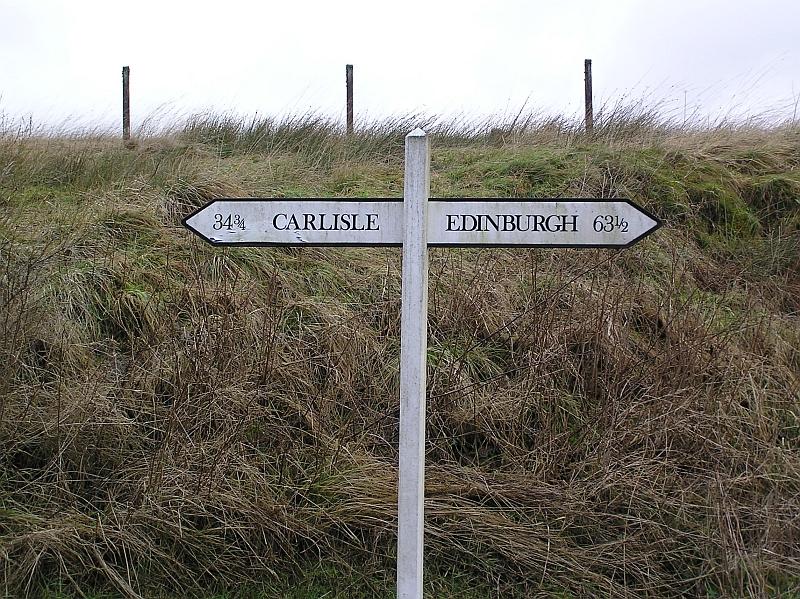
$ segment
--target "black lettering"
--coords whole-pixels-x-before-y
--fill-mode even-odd
[[[506,214],[504,215],[499,215],[503,217],[503,231],[516,231],[514,215]]]
[[[491,219],[493,218],[489,215],[483,215],[487,221],[487,222],[491,224],[495,231],[499,231],[499,215],[497,220]],[[488,223],[486,229],[481,229],[488,231]]]
[[[456,224],[456,220],[458,216],[458,215],[448,214],[447,217],[447,231],[458,231],[461,229],[455,229],[452,227]]]
[[[278,218],[282,216],[285,220],[287,218],[287,214],[281,213],[275,215],[273,219],[273,227],[278,230],[284,230],[289,227],[288,226],[282,227],[277,224]]]
[[[379,230],[380,228],[378,221],[377,223],[378,214],[367,214],[367,230]]]
[[[317,230],[314,223],[315,219],[315,215],[307,213],[303,214],[304,219],[304,223],[303,230]]]
[[[462,231],[473,231],[478,229],[478,220],[475,216],[471,215],[462,215]],[[466,223],[468,218],[472,220],[472,225],[468,229]]]
[[[292,214],[289,219],[286,229],[290,228],[294,230],[298,230],[299,228],[298,222],[296,216],[297,215]]]
[[[365,230],[364,226],[359,227],[358,224],[358,214],[351,214],[353,225],[353,230]]]
[[[523,215],[516,215],[516,230],[521,231],[528,231],[530,228],[530,215],[528,215],[527,222],[527,228],[523,229],[521,224]]]
[[[544,222],[545,220],[543,215],[537,215],[533,215],[534,222],[533,231],[537,232],[544,228]]]
[[[571,219],[571,223],[569,223],[572,228],[568,230],[572,232],[577,232],[577,221],[578,215],[573,215],[569,216],[565,216],[564,219],[564,226],[566,231],[567,229],[566,230],[567,223],[567,219]]]
[[[563,228],[563,220],[562,216],[558,215],[549,215],[546,220],[546,230],[550,232],[560,232]],[[551,219],[562,219],[562,224],[558,224],[554,225],[555,229],[551,224]]]
[[[339,214],[339,230],[344,230],[346,231],[351,229],[351,222],[349,214]]]

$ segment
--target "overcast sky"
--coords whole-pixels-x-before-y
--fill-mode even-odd
[[[356,119],[420,112],[442,115],[514,114],[526,101],[531,109],[576,115],[583,109],[583,58],[593,59],[595,105],[627,99],[661,103],[666,110],[698,112],[708,116],[754,114],[781,109],[789,118],[800,95],[800,0],[621,0],[475,1],[404,0],[395,2],[351,1],[138,0],[129,3],[110,0],[0,0],[0,111],[7,120],[32,117],[35,123],[117,123],[120,117],[121,66],[130,65],[133,126],[154,114],[178,116],[206,110],[233,111],[245,115],[317,111],[344,118],[345,63],[354,63]]]

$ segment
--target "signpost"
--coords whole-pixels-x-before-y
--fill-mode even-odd
[[[428,246],[553,247],[629,247],[662,225],[656,217],[626,199],[429,199],[430,150],[428,136],[419,128],[406,136],[404,199],[215,199],[185,218],[182,224],[211,244],[222,246],[403,246],[402,280],[398,512],[397,588],[399,599],[421,599],[423,573],[425,393],[426,389]]]

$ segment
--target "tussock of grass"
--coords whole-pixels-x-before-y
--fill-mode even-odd
[[[0,582],[9,597],[106,592],[119,596],[211,596],[247,586],[254,596],[380,596],[392,593],[396,526],[400,263],[397,249],[215,249],[201,244],[178,225],[182,215],[216,196],[396,196],[402,192],[402,137],[421,120],[416,115],[364,126],[349,138],[322,116],[244,121],[211,115],[196,118],[165,138],[140,138],[133,149],[107,138],[29,136],[5,132],[0,144],[0,442]],[[800,138],[796,127],[720,126],[708,129],[617,108],[586,138],[570,120],[520,116],[506,123],[426,122],[434,133],[433,196],[630,196],[667,220],[660,232],[627,251],[432,249],[430,260],[427,518],[428,591],[436,596],[761,596],[796,591],[800,580],[800,325],[800,207],[797,178]]]

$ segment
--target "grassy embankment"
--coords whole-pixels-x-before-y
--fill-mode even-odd
[[[214,196],[400,196],[403,136],[416,122],[383,123],[346,140],[326,121],[309,118],[282,125],[202,118],[171,137],[144,139],[128,150],[113,139],[1,136],[0,159],[0,593],[19,596],[213,596],[372,597],[392,594],[398,421],[400,253],[397,249],[214,249],[182,229],[179,218]],[[431,250],[430,278],[427,512],[427,589],[433,597],[534,596],[729,596],[797,594],[800,573],[800,132],[797,127],[679,130],[634,118],[610,120],[589,140],[564,123],[527,123],[492,134],[444,125],[433,128],[433,196],[630,197],[665,219],[665,228],[629,250]]]

